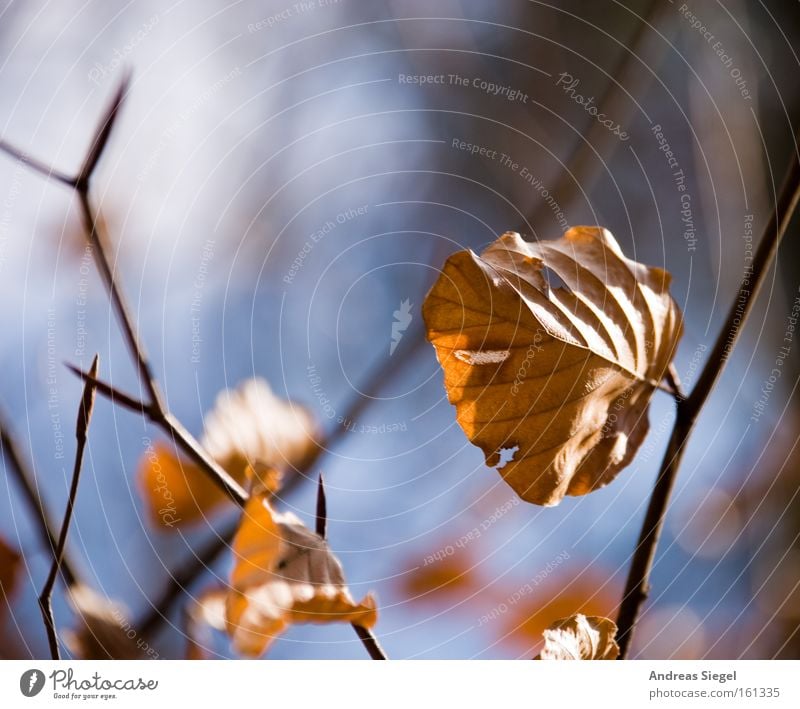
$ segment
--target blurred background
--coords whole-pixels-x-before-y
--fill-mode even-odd
[[[123,3],[26,1],[0,3],[0,136],[66,173],[75,171],[125,67],[133,69],[131,90],[93,184],[120,278],[172,411],[198,436],[217,393],[255,375],[265,377],[279,395],[307,405],[327,432],[359,401],[358,412],[309,473],[327,476],[330,544],[342,561],[355,596],[374,590],[381,608],[376,632],[391,658],[526,658],[538,652],[542,628],[576,611],[613,617],[674,413],[669,397],[657,393],[650,411],[651,432],[633,464],[603,490],[544,510],[516,499],[457,426],[432,349],[422,338],[420,306],[447,255],[460,248],[481,249],[506,229],[529,238],[558,238],[568,225],[601,224],[612,231],[628,256],[669,270],[687,325],[675,365],[689,389],[714,340],[766,222],[785,169],[797,148],[800,6],[782,2],[508,2],[388,0]],[[632,652],[642,658],[800,658],[800,526],[796,317],[800,284],[796,225],[788,234],[740,342],[690,441],[654,566],[651,595]],[[87,366],[97,350],[105,377],[126,391],[140,391],[136,376],[82,235],[79,211],[69,190],[0,155],[0,410],[51,516],[60,520],[67,496],[80,385],[62,363]],[[233,509],[190,531],[166,533],[148,524],[134,479],[147,437],[161,438],[138,417],[98,398],[69,547],[83,578],[97,593],[127,606],[132,622],[147,616],[173,573],[237,519]],[[49,656],[37,602],[50,560],[6,455],[0,465],[0,655],[7,658]],[[270,650],[270,658],[362,658],[365,652],[348,626],[292,627]],[[185,656],[185,603],[228,576],[231,555],[221,552],[146,640],[161,658]],[[312,523],[316,485],[306,479],[281,497],[280,505]],[[225,636],[212,634],[202,640],[213,657],[233,657]],[[60,629],[76,625],[59,585],[54,608]],[[392,349],[395,312],[410,322]],[[782,348],[788,348],[778,379],[769,382]]]

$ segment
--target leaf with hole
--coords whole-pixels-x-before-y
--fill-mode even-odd
[[[648,267],[626,258],[611,233],[599,227],[574,227],[559,240],[527,243],[516,233],[505,233],[479,255],[467,250],[451,255],[422,307],[428,338],[435,347],[450,402],[456,406],[457,420],[471,442],[482,449],[489,467],[504,463],[498,472],[525,501],[548,506],[558,504],[565,495],[582,495],[608,484],[631,461],[648,430],[647,413],[651,394],[665,376],[682,333],[682,315],[669,293],[670,274],[660,268]]]

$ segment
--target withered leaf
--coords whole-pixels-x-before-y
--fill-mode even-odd
[[[645,266],[625,257],[610,232],[599,227],[574,227],[559,240],[527,243],[516,233],[505,233],[479,255],[463,250],[450,257],[422,307],[428,335],[443,369],[448,398],[457,409],[457,420],[471,442],[482,449],[491,468],[513,455],[498,471],[523,500],[542,505],[555,505],[566,495],[583,495],[608,483],[631,461],[648,431],[647,411],[651,394],[664,377],[682,334],[682,315],[669,293],[670,275],[662,269]]]
[[[615,660],[619,654],[619,648],[615,639],[617,628],[616,624],[608,618],[577,614],[567,618],[559,620],[544,631],[545,645],[537,659],[546,660]]]
[[[350,622],[369,628],[375,624],[377,618],[376,603],[370,594],[360,602],[355,602],[345,582],[342,566],[323,539],[303,525],[294,515],[275,513],[263,496],[253,495],[244,510],[242,523],[233,542],[235,561],[226,603],[226,628],[238,653],[254,657],[262,655],[277,636],[293,623],[317,623]]]

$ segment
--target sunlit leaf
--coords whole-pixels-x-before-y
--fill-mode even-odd
[[[545,645],[538,658],[542,660],[615,660],[619,654],[619,648],[615,640],[617,628],[614,622],[607,618],[596,616],[587,617],[582,614],[578,614],[559,620],[544,631]]]
[[[448,398],[456,407],[458,422],[471,442],[482,449],[491,468],[504,461],[499,473],[524,500],[543,505],[555,505],[567,494],[580,496],[607,484],[631,461],[647,432],[647,410],[652,392],[665,376],[683,329],[680,311],[668,293],[670,277],[663,269],[644,266],[625,257],[610,232],[598,227],[575,227],[558,240],[528,243],[515,233],[505,233],[479,256],[464,250],[450,257],[422,307],[428,334],[442,366]]]
[[[370,595],[356,603],[346,585],[342,567],[323,539],[308,529],[293,515],[275,513],[263,496],[252,496],[245,507],[242,524],[233,542],[235,560],[226,607],[226,625],[236,650],[242,654],[255,657],[264,653],[275,638],[292,623],[317,623],[350,622],[369,628],[376,624],[377,614],[374,598]]]

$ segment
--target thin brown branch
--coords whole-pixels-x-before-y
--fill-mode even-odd
[[[387,660],[388,658],[372,631],[359,625],[353,624],[352,626],[370,656],[371,660]]]
[[[52,660],[60,659],[60,654],[52,607],[52,593],[63,561],[67,538],[76,499],[88,430],[93,408],[95,395],[95,387],[91,382],[87,382],[84,387],[82,398],[79,406],[76,424],[76,450],[71,485],[61,530],[55,549],[51,568],[39,598],[39,604],[47,633]],[[99,364],[99,356],[95,355],[90,372],[91,377],[96,377]]]
[[[7,417],[0,412],[0,451],[9,465],[9,469],[17,481],[25,499],[30,507],[43,545],[51,553],[55,553],[56,545],[56,535],[53,524],[38,491],[33,473],[25,462],[7,421]],[[65,583],[68,587],[74,585],[79,578],[76,568],[69,555],[65,553],[62,559],[61,569]]]
[[[0,150],[19,162],[48,178],[54,179],[59,182],[71,187],[75,187],[75,179],[30,156],[1,139],[0,140]]]
[[[169,413],[162,410],[155,404],[148,404],[125,393],[68,363],[67,367],[84,381],[93,384],[102,395],[130,410],[143,414],[163,431],[194,462],[203,469],[218,486],[231,497],[237,505],[244,506],[248,497],[246,490],[230,476],[228,472],[204,451],[202,447],[177,419]]]
[[[97,220],[92,210],[87,192],[78,190],[78,196],[88,241],[92,249],[99,272],[109,295],[131,355],[135,362],[141,381],[147,389],[151,404],[164,411],[162,398],[146,354],[137,334],[126,302],[119,287],[107,253],[103,238],[99,230]]]
[[[127,92],[130,75],[125,73],[115,94],[96,131],[89,150],[76,178],[60,179],[73,188],[78,197],[87,238],[131,355],[136,364],[140,381],[148,390],[149,400],[146,404],[96,379],[96,370],[85,373],[74,367],[69,368],[84,380],[87,390],[97,390],[122,405],[144,414],[167,434],[177,446],[222,488],[237,505],[244,507],[249,495],[219,464],[210,457],[182,424],[170,414],[165,406],[149,362],[134,326],[130,312],[115,275],[89,197],[90,178],[102,155]],[[54,635],[49,596],[53,595],[51,586],[47,594],[43,591],[41,604],[46,623]],[[27,164],[49,176],[64,177],[38,162],[28,159]],[[1,142],[0,148],[20,160],[23,153]],[[372,656],[378,643],[370,635],[363,642]],[[225,544],[211,544],[210,554],[214,557]],[[57,642],[51,642],[51,651],[58,653]],[[56,554],[57,562],[55,576],[63,551]],[[67,514],[71,517],[72,509],[70,503]],[[73,484],[77,486],[77,469]],[[66,523],[61,535],[66,536]],[[171,586],[166,593],[174,593]],[[83,445],[78,445],[81,456]]]
[[[64,363],[67,368],[84,382],[88,382],[92,384],[100,394],[110,399],[113,403],[136,412],[141,413],[153,420],[159,416],[159,412],[150,405],[130,395],[125,393],[109,384],[92,376],[78,367],[69,363]]]
[[[74,181],[76,189],[80,192],[87,193],[89,188],[89,181],[103,153],[128,90],[131,78],[130,70],[124,70],[119,85],[94,134],[89,150],[86,155],[80,171]]]
[[[676,419],[651,498],[632,561],[617,621],[621,660],[627,657],[638,617],[649,590],[649,582],[658,542],[663,526],[668,504],[688,438],[701,411],[719,378],[736,343],[760,288],[763,284],[780,243],[789,225],[800,198],[800,162],[795,152],[771,216],[759,243],[751,268],[745,273],[724,325],[692,391],[687,398],[677,398]]]

